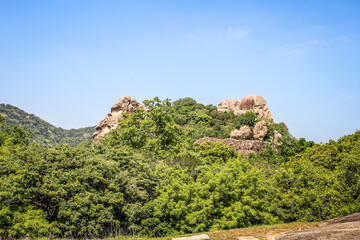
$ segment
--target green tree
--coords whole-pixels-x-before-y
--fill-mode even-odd
[[[247,111],[246,113],[239,116],[235,119],[235,126],[236,128],[240,128],[242,126],[246,125],[252,128],[255,126],[256,120],[257,117],[255,113],[251,111]]]

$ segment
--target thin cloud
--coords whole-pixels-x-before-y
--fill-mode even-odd
[[[337,37],[331,40],[331,43],[340,42],[346,42],[350,41],[348,37],[346,36],[340,36],[338,37]]]
[[[316,25],[312,25],[311,28],[315,30],[321,30],[326,29],[326,26],[325,25],[317,24]]]
[[[306,45],[312,46],[317,45],[327,45],[328,43],[327,41],[315,39],[314,40],[310,40],[308,41],[303,45],[307,46]]]
[[[286,45],[281,48],[282,49],[288,54],[291,55],[302,55],[311,51],[317,47],[319,47],[333,44],[339,42],[347,42],[348,38],[345,36],[342,36],[327,40],[314,39],[303,42],[298,42],[300,43]]]
[[[227,35],[225,35],[229,38],[241,39],[242,38],[249,34],[249,31],[247,29],[243,28],[235,28],[229,27],[227,30]]]

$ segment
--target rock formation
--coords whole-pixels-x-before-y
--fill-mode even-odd
[[[360,214],[359,212],[347,216],[329,220],[318,223],[313,227],[300,230],[285,232],[278,234],[274,236],[270,236],[269,239],[280,240],[302,240],[309,239],[313,240],[328,239],[355,240],[358,240],[360,235]]]
[[[259,118],[263,118],[263,117],[271,119],[273,119],[273,117],[269,109],[265,100],[262,96],[254,95],[250,95],[245,97],[240,101],[236,99],[226,100],[222,100],[218,105],[218,112],[222,113],[225,112],[230,111],[234,111],[235,116],[236,115],[240,115],[245,113],[248,111],[253,111]]]
[[[281,135],[278,131],[274,130],[273,135],[272,137],[271,135],[271,141],[276,144],[281,144],[280,140],[282,137],[282,133]]]
[[[275,130],[270,132],[267,126],[269,123],[273,123],[273,117],[265,100],[263,97],[255,95],[245,96],[241,101],[236,99],[226,100],[222,100],[218,105],[218,112],[223,113],[229,111],[234,111],[234,114],[238,116],[247,112],[248,111],[252,111],[257,115],[257,119],[262,118],[269,118],[271,122],[262,120],[256,123],[252,130],[249,126],[243,126],[239,129],[233,129],[230,134],[230,138],[226,139],[220,139],[208,137],[202,138],[196,141],[196,143],[200,143],[208,141],[218,142],[221,141],[232,147],[235,150],[242,153],[246,158],[251,153],[258,153],[265,150],[266,146],[269,146],[276,151],[278,146],[282,144],[281,138],[284,136]],[[288,128],[284,122],[277,123],[288,132]]]
[[[231,138],[239,140],[251,139],[253,134],[250,128],[251,127],[244,125],[246,126],[242,126],[239,130],[235,129],[231,131],[230,135],[230,139]]]
[[[253,131],[254,134],[253,135],[254,140],[259,140],[263,141],[268,132],[268,128],[266,126],[266,122],[264,121],[260,121],[255,124]]]
[[[210,240],[210,237],[206,234],[200,234],[202,235],[198,235],[185,237],[172,238],[172,240]]]
[[[268,133],[267,125],[269,121],[259,120],[259,118],[268,118],[272,121],[272,116],[264,98],[256,95],[245,96],[241,101],[234,99],[221,101],[218,107],[218,112],[234,111],[236,115],[240,115],[249,111],[253,111],[258,117],[258,121],[253,128],[253,129],[248,126],[243,126],[239,129],[235,129],[231,131],[230,138],[224,139],[220,139],[208,137],[202,138],[197,140],[196,143],[200,143],[208,141],[212,141],[216,142],[221,141],[230,146],[237,151],[242,153],[246,157],[248,157],[250,153],[258,153],[266,149],[266,146],[270,146],[272,149],[277,150],[276,147],[281,145],[280,137],[281,139],[282,135],[276,131]],[[97,143],[108,133],[113,129],[116,129],[119,125],[118,121],[122,118],[122,113],[134,114],[139,107],[147,111],[149,110],[135,99],[129,96],[122,96],[112,107],[110,113],[96,126],[96,130],[93,136],[92,145]],[[288,130],[286,124],[282,122],[278,123],[286,130]],[[268,135],[267,140],[264,139]]]
[[[276,123],[278,124],[284,128],[284,130],[288,131],[288,126],[283,122],[278,122],[280,123]]]
[[[218,105],[218,112],[223,113],[229,111],[235,111],[240,110],[240,101],[236,99],[232,99],[228,100],[222,100]]]
[[[126,96],[123,96],[112,106],[111,111],[104,119],[100,121],[98,125],[96,126],[96,130],[92,137],[93,137],[92,145],[97,143],[109,132],[113,129],[116,129],[119,125],[118,120],[122,118],[122,113],[135,113],[137,108],[143,108],[146,112],[148,109],[142,104],[141,104],[135,99],[129,96],[124,95]]]
[[[258,153],[266,149],[266,146],[270,146],[272,149],[276,151],[276,145],[272,143],[258,140],[242,140],[240,141],[235,139],[229,138],[225,139],[221,139],[209,137],[205,137],[197,140],[195,143],[201,143],[209,141],[216,142],[223,142],[234,149],[234,150],[239,152],[243,154],[243,156],[247,158],[248,157],[250,153]]]

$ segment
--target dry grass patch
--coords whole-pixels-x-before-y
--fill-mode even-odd
[[[309,228],[319,226],[319,223],[294,222],[292,223],[269,225],[252,226],[252,227],[236,229],[215,231],[211,232],[204,232],[203,234],[208,234],[211,240],[236,240],[237,237],[244,236],[253,236],[261,240],[266,240],[270,239],[275,235],[284,232],[300,230]],[[203,233],[193,233],[195,234],[178,235],[159,238],[152,238],[130,237],[126,237],[108,238],[105,240],[170,240],[175,237],[184,237],[202,234]]]
[[[299,230],[308,228],[318,226],[318,223],[293,222],[293,223],[270,225],[253,226],[246,228],[228,230],[224,230],[205,233],[208,234],[211,240],[234,240],[238,237],[243,236],[252,236],[258,238],[262,240],[271,239],[271,236],[284,232]]]

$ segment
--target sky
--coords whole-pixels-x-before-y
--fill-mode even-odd
[[[136,1],[48,0],[40,1],[0,0],[0,103],[9,103],[38,116],[56,126],[69,129],[96,125],[109,112],[112,105],[123,95],[129,95],[141,101],[155,97],[177,99],[191,96],[200,103],[217,105],[223,99],[239,99],[252,94],[260,95],[265,98],[276,123],[282,121],[287,124],[292,135],[319,142],[325,142],[353,133],[360,128],[360,1],[305,1],[255,1],[209,1]]]

